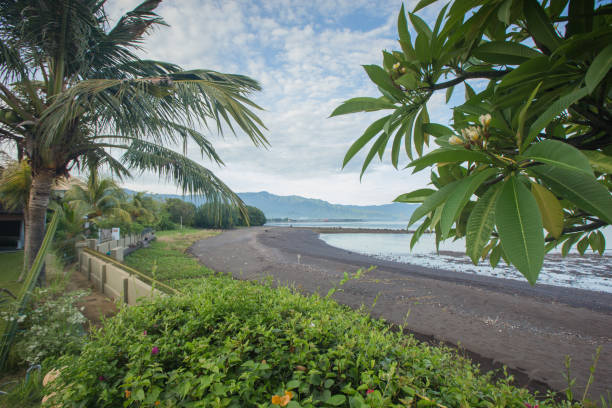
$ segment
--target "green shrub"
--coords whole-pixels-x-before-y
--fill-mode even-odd
[[[78,354],[86,341],[83,325],[87,321],[74,304],[88,292],[82,291],[77,291],[61,295],[52,289],[42,289],[38,288],[35,292],[33,301],[25,312],[17,317],[20,327],[12,352],[20,360],[30,365],[39,364],[49,357],[55,358],[63,354]],[[13,310],[11,307],[8,312],[3,312],[2,317],[6,319],[14,319]]]
[[[210,276],[204,280],[189,279],[183,289],[188,295],[158,298],[143,305],[124,309],[93,336],[80,356],[64,356],[58,364],[66,367],[58,383],[63,406],[90,406],[103,407],[136,406],[161,406],[194,407],[269,407],[275,395],[282,396],[289,390],[293,395],[288,407],[320,407],[335,406],[354,407],[433,406],[429,400],[450,407],[468,406],[475,407],[504,406],[522,408],[535,400],[528,391],[510,386],[510,378],[494,381],[491,374],[483,375],[467,360],[445,348],[433,347],[417,342],[414,338],[391,332],[387,324],[317,296],[304,297],[287,288],[274,289],[268,286],[234,280],[225,276]],[[548,403],[539,401],[541,408]]]

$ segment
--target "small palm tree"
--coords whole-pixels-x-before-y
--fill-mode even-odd
[[[132,219],[144,225],[147,225],[155,223],[157,219],[153,208],[155,203],[151,197],[147,197],[144,192],[138,192],[133,195],[131,201],[126,203],[125,208],[129,213]]]
[[[114,216],[125,220],[129,222],[131,218],[129,213],[122,208],[125,201],[125,194],[121,188],[111,178],[100,178],[95,169],[91,170],[86,187],[76,184],[72,185],[66,193],[64,200],[72,206],[81,208],[89,220],[94,220],[99,217],[106,216]]]
[[[184,156],[189,143],[214,163],[222,163],[207,137],[197,129],[212,125],[220,133],[224,128],[233,131],[236,124],[257,146],[268,145],[262,131],[264,125],[251,109],[260,108],[246,97],[261,88],[257,82],[245,76],[225,74],[201,69],[185,71],[171,63],[141,59],[134,54],[153,27],[166,24],[154,11],[162,0],[147,0],[125,15],[111,28],[104,10],[105,0],[0,0],[0,143],[13,142],[18,154],[30,165],[32,181],[26,212],[25,266],[30,267],[43,238],[45,215],[53,182],[58,177],[68,175],[71,170],[105,167],[119,178],[131,177],[132,172],[153,171],[178,183],[186,193],[205,195],[210,202],[228,202],[245,208],[240,199],[208,169]],[[166,146],[183,144],[183,155]],[[111,154],[110,149],[124,152],[120,157]]]

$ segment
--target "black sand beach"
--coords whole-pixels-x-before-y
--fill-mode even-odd
[[[253,280],[271,277],[279,284],[289,284],[306,294],[317,293],[324,295],[341,280],[344,272],[354,273],[359,268],[377,267],[363,278],[346,284],[333,297],[341,303],[357,308],[363,305],[375,316],[405,327],[418,338],[434,343],[441,342],[458,346],[485,369],[498,368],[503,364],[509,367],[520,385],[540,390],[551,388],[561,392],[568,384],[563,377],[565,356],[570,355],[572,377],[576,377],[575,393],[581,396],[596,348],[601,345],[601,355],[589,393],[593,400],[612,392],[612,294],[544,285],[531,286],[526,282],[439,270],[382,260],[331,247],[319,239],[317,231],[301,228],[260,227],[229,231],[194,244],[190,250],[205,265],[218,271],[231,272],[236,278]]]

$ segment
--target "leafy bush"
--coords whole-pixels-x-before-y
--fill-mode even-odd
[[[85,339],[83,325],[87,320],[74,305],[79,299],[86,295],[86,291],[77,291],[61,295],[50,289],[36,289],[33,301],[24,314],[17,317],[20,327],[13,349],[13,353],[24,362],[30,364],[39,364],[49,357],[55,357],[65,354],[77,354],[85,343]],[[13,311],[1,313],[5,319],[13,318]]]
[[[178,229],[178,225],[171,221],[170,216],[167,212],[162,212],[162,213],[159,218],[159,220],[154,226],[155,229],[161,231]]]
[[[201,228],[211,228],[230,229],[239,226],[247,226],[247,222],[237,207],[225,204],[204,204],[197,208],[195,216],[194,226]],[[266,218],[263,212],[258,208],[251,206],[246,206],[247,212],[249,219],[249,226],[260,226],[266,223]]]
[[[267,220],[264,213],[259,208],[252,206],[247,206],[248,215],[249,219],[249,226],[261,226],[265,224]],[[245,219],[241,217],[239,225],[246,225]]]
[[[331,300],[316,296],[304,297],[287,288],[274,289],[268,286],[234,280],[225,276],[210,276],[204,280],[188,280],[190,288],[182,286],[189,295],[159,298],[143,305],[124,309],[97,332],[80,356],[64,356],[58,364],[64,368],[58,384],[62,406],[86,406],[109,407],[125,406],[222,407],[267,407],[290,397],[289,407],[365,406],[398,407],[418,402],[419,406],[433,405],[429,400],[451,407],[460,406],[484,407],[492,406],[525,407],[525,402],[534,403],[534,398],[525,390],[512,387],[508,378],[495,382],[489,374],[483,375],[467,360],[444,348],[432,347],[400,334],[391,332],[385,323],[341,306]],[[543,401],[541,407],[553,402]]]
[[[221,204],[204,204],[197,208],[194,221],[194,226],[201,228],[208,228],[231,229],[240,224],[241,219],[241,215],[238,208],[229,205]]]

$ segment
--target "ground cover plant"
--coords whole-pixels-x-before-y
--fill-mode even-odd
[[[185,255],[185,250],[198,240],[217,235],[218,231],[206,230],[186,229],[181,231],[164,231],[156,233],[157,239],[146,249],[136,251],[126,257],[124,263],[146,274],[159,281],[172,286],[179,286],[173,281],[185,279],[201,278],[214,272],[203,266],[194,258]]]
[[[572,403],[556,403],[545,396],[535,397],[526,390],[511,386],[511,378],[494,379],[492,374],[482,374],[470,361],[443,347],[433,347],[393,331],[384,321],[372,319],[362,311],[353,311],[326,297],[302,295],[287,287],[274,288],[265,283],[237,281],[200,265],[184,251],[200,233],[190,231],[181,235],[188,238],[183,242],[179,233],[164,233],[156,243],[129,256],[127,262],[148,274],[153,274],[152,265],[167,257],[169,264],[158,263],[158,269],[175,270],[177,278],[165,281],[180,290],[182,295],[161,297],[136,307],[126,308],[97,332],[80,356],[65,356],[57,364],[64,368],[59,379],[48,391],[57,390],[56,401],[68,406],[105,406],[250,407],[399,407],[412,406],[481,407],[572,406]]]

